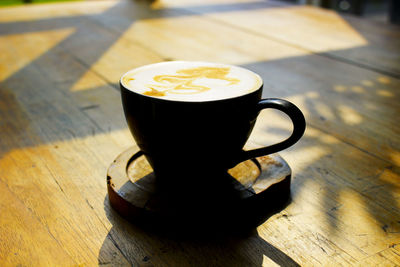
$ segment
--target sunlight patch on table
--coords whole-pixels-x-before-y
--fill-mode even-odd
[[[305,95],[306,97],[311,99],[315,99],[319,98],[320,94],[316,91],[309,91],[305,93]]]
[[[71,91],[76,91],[85,90],[98,87],[103,86],[109,83],[118,84],[122,75],[129,70],[144,65],[162,61],[162,58],[148,49],[130,41],[125,36],[128,34],[135,34],[135,32],[129,32],[129,30],[121,37],[106,51],[102,55],[80,79],[71,87]]]
[[[0,23],[6,23],[24,21],[29,21],[34,20],[55,18],[62,17],[68,17],[82,15],[88,15],[101,13],[108,9],[117,3],[119,1],[109,0],[98,0],[100,1],[95,1],[60,3],[55,3],[32,5],[27,5],[15,7],[0,8]]]
[[[396,207],[391,207],[400,211],[400,182],[399,184],[400,178],[399,167],[389,167],[391,168],[386,168],[379,176],[379,180],[380,180],[386,184],[389,184],[390,186],[392,196],[395,201]]]
[[[362,116],[356,111],[352,108],[344,105],[339,105],[337,106],[339,114],[339,115],[343,122],[344,122],[349,125],[356,125],[360,124],[363,120]]]
[[[353,92],[358,93],[364,93],[366,92],[364,88],[360,86],[352,86],[351,89]]]
[[[2,246],[0,246],[1,266],[18,266],[25,259],[29,259],[25,262],[32,266],[39,266],[45,262],[50,266],[62,262],[63,264],[72,266],[74,262],[59,243],[55,240],[53,235],[49,231],[48,227],[42,224],[39,218],[33,213],[31,209],[27,208],[21,199],[7,184],[0,181],[0,210],[2,214],[0,217],[0,229]],[[37,195],[39,192],[32,192],[32,197]],[[2,171],[2,178],[5,175]]]
[[[377,79],[379,83],[384,84],[389,84],[391,83],[391,79],[389,77],[385,76],[379,76],[381,77],[377,77],[379,78]]]
[[[317,101],[313,103],[314,107],[317,112],[318,113],[313,115],[318,115],[321,119],[321,117],[325,119],[323,120],[335,120],[336,118],[333,110],[325,103],[321,101]]]
[[[374,83],[371,81],[367,80],[363,80],[362,79],[361,84],[365,86],[370,87],[374,86]]]
[[[75,32],[75,28],[65,28],[63,29],[49,31],[25,33],[0,36],[0,82],[5,80],[12,75],[29,64],[43,54]]]
[[[316,140],[315,142],[315,146],[302,147],[298,147],[295,149],[293,149],[289,152],[285,153],[285,159],[287,159],[291,167],[296,170],[299,174],[303,169],[313,165],[313,163],[319,160],[323,157],[331,152],[329,148],[323,144],[322,144]],[[336,143],[336,140],[329,140],[329,145]],[[307,132],[306,135],[302,138],[307,138]],[[307,155],[306,157],[303,155]],[[322,140],[325,141],[327,140]]]
[[[279,43],[251,33],[210,20],[205,19],[206,16],[200,15],[192,15],[190,16],[184,16],[167,18],[145,19],[137,22],[128,29],[124,35],[131,40],[138,42],[149,49],[156,52],[162,57],[180,60],[194,60],[218,62],[237,65],[248,64],[261,61],[267,61],[307,55],[310,54],[305,51],[286,46]]]
[[[128,128],[109,132],[50,142],[42,140],[43,144],[18,148],[12,148],[0,156],[0,170],[2,174],[0,182],[5,182],[13,193],[20,198],[29,209],[41,212],[38,217],[46,219],[45,224],[54,230],[54,235],[63,228],[54,227],[64,215],[65,210],[75,210],[77,214],[69,216],[88,217],[88,213],[76,207],[88,201],[105,217],[103,206],[103,200],[106,194],[106,176],[104,171],[117,155],[134,143]],[[110,223],[105,219],[101,226],[111,227]],[[64,203],[65,195],[69,196],[68,203]],[[42,139],[38,135],[35,140]],[[73,238],[69,241],[73,243]],[[74,172],[70,172],[73,168]]]
[[[268,257],[265,255],[263,255],[262,266],[269,267],[276,267],[280,266]]]
[[[336,211],[338,212],[337,216],[340,220],[346,224],[345,228],[347,229],[347,232],[351,232],[352,239],[358,236],[366,235],[377,236],[381,236],[384,231],[379,223],[370,212],[367,205],[364,200],[359,193],[352,190],[342,190],[339,196],[338,203],[343,203],[343,206]],[[379,247],[379,243],[385,241],[383,240],[374,244],[368,244],[368,240],[365,240],[365,244],[360,244],[360,247],[366,249],[368,246],[370,250],[375,247]],[[337,231],[337,234],[340,235],[341,231]]]
[[[393,93],[387,90],[381,89],[379,89],[376,91],[377,95],[385,97],[393,97],[394,95]]]
[[[326,52],[336,50],[346,49],[364,46],[368,44],[367,40],[343,18],[339,14],[334,11],[329,11],[325,9],[313,8],[309,6],[291,6],[289,7],[275,7],[246,11],[239,11],[223,13],[214,13],[207,15],[212,17],[217,20],[266,36],[270,38],[317,52]]]
[[[35,237],[36,241],[44,239],[45,242],[37,247],[25,247],[20,244],[12,247],[22,255],[30,252],[41,254],[34,257],[40,257],[47,254],[37,248],[51,244],[46,239],[46,234],[50,234],[52,240],[78,262],[97,262],[97,255],[89,253],[81,253],[87,248],[87,243],[90,243],[91,249],[101,248],[102,243],[112,226],[107,217],[104,210],[104,201],[106,194],[106,178],[104,169],[114,156],[110,154],[104,165],[101,158],[93,157],[91,150],[96,150],[95,146],[90,147],[82,140],[65,140],[41,145],[9,150],[0,160],[0,168],[2,175],[0,182],[5,182],[12,195],[19,201],[11,200],[12,205],[17,205],[18,210],[17,214],[14,207],[9,205],[2,209],[5,213],[16,214],[19,218],[13,218],[12,227],[8,227],[7,232],[14,233],[14,237],[8,237],[9,241],[15,238],[15,233],[19,241],[25,241],[32,245],[35,241],[29,238],[38,230],[45,229],[44,234],[41,230],[42,239]],[[113,153],[101,150],[98,155]],[[25,229],[28,226],[34,226],[35,231]],[[19,221],[23,221],[21,225],[14,224]],[[91,136],[90,139],[99,139]],[[100,216],[103,221],[98,221]]]
[[[400,166],[400,152],[398,151],[391,151],[390,153],[390,157],[393,162],[398,166]]]
[[[347,87],[342,85],[335,85],[333,88],[335,91],[340,93],[343,92],[347,91]]]
[[[106,80],[105,80],[100,77],[90,69],[83,74],[75,84],[71,87],[71,91],[75,92],[76,91],[80,91],[87,90],[107,85],[108,84]]]

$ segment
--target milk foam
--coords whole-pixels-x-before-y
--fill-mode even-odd
[[[129,90],[149,96],[163,99],[194,102],[215,100],[235,97],[249,93],[259,89],[262,84],[262,80],[260,76],[249,70],[239,67],[230,65],[204,62],[178,61],[170,61],[148,65],[131,70],[124,74],[121,79],[121,83]]]

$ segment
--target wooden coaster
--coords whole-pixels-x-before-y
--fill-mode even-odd
[[[257,226],[274,213],[284,208],[290,198],[290,190],[291,170],[285,160],[277,154],[261,157],[241,163],[232,169],[223,177],[214,177],[210,174],[211,179],[204,179],[204,183],[200,187],[201,181],[190,181],[191,177],[188,173],[188,180],[192,186],[184,187],[165,186],[159,183],[146,159],[137,147],[131,147],[118,156],[108,169],[107,180],[108,193],[111,206],[122,216],[134,222],[169,227],[173,226],[178,228],[196,225],[207,228],[212,227],[216,229],[230,227]]]

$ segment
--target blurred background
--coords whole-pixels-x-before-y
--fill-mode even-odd
[[[400,23],[399,1],[395,0],[277,0],[284,2],[296,3],[302,5],[312,5],[334,10],[343,13],[348,13],[352,14],[376,21],[398,24]],[[96,1],[94,0],[0,0],[0,7],[14,5],[30,4],[54,2],[79,1]]]
[[[305,4],[314,5],[326,8],[335,10],[339,12],[349,13],[368,18],[379,21],[396,23],[395,22],[399,23],[399,12],[398,8],[399,4],[397,0],[288,0],[288,2],[296,2],[300,4]]]

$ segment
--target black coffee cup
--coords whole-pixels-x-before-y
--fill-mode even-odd
[[[243,161],[277,152],[289,147],[298,141],[304,133],[306,124],[302,112],[293,104],[285,100],[275,98],[261,99],[263,85],[254,91],[240,96],[210,101],[194,102],[171,100],[153,97],[138,93],[128,89],[120,82],[122,101],[126,119],[132,134],[138,146],[154,170],[156,177],[167,182],[184,181],[199,178],[215,177]],[[277,109],[287,114],[293,122],[293,131],[290,137],[279,143],[265,147],[247,151],[242,150],[252,131],[260,111],[268,108]]]

